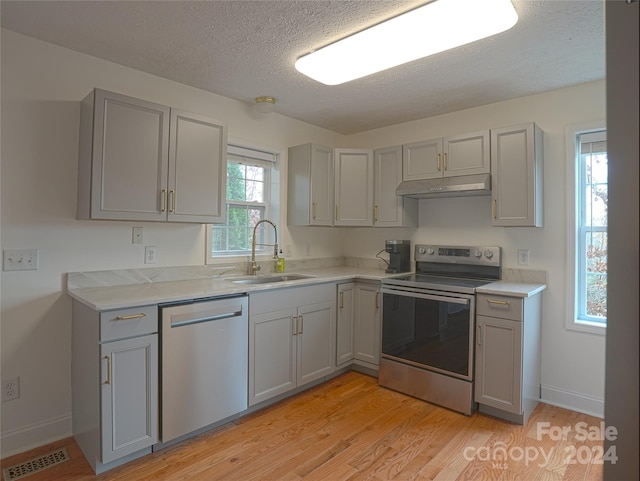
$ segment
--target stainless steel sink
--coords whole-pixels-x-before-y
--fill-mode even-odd
[[[267,274],[263,275],[255,276],[233,277],[227,278],[227,281],[238,284],[258,284],[273,283],[306,279],[316,277],[311,275],[297,274]]]

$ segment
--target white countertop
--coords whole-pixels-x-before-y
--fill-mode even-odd
[[[271,289],[304,286],[329,282],[342,282],[359,279],[364,280],[379,281],[394,274],[386,274],[383,270],[344,266],[346,267],[325,267],[306,270],[296,270],[295,273],[315,276],[311,278],[280,282],[248,285],[244,284],[235,284],[219,276],[204,278],[135,284],[68,289],[67,292],[70,296],[93,309],[101,311],[172,302],[226,295],[247,293]],[[294,272],[284,272],[285,276]]]
[[[255,284],[235,284],[224,278],[232,272],[222,275],[199,276],[180,280],[168,280],[161,270],[153,275],[140,275],[140,271],[105,271],[97,274],[107,274],[96,277],[94,273],[79,273],[83,282],[88,282],[90,287],[78,287],[82,282],[72,281],[67,293],[76,300],[98,311],[110,310],[220,296],[256,292],[266,290],[311,285],[330,282],[347,282],[353,280],[362,280],[379,281],[384,278],[404,274],[387,274],[383,270],[364,267],[340,266],[314,267],[285,272],[284,275],[294,273],[314,276],[310,278],[271,283]],[[476,293],[522,297],[530,297],[547,288],[545,283],[525,282],[529,279],[507,273],[510,279],[494,282],[478,288]],[[119,285],[122,279],[129,281],[134,278],[135,282]],[[114,286],[108,283],[117,278]]]
[[[524,298],[533,296],[546,289],[547,285],[546,284],[532,283],[526,283],[507,281],[497,281],[477,288],[476,291],[477,294],[482,294],[501,295],[515,297],[520,297]]]

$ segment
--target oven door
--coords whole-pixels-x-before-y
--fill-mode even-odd
[[[475,305],[475,295],[449,293],[417,288],[383,286],[383,312],[382,357],[469,381],[473,381],[473,360]]]

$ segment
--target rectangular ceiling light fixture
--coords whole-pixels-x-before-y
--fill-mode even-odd
[[[301,57],[296,61],[295,66],[298,71],[326,85],[337,85],[493,35],[507,30],[517,23],[518,16],[510,0],[435,0],[425,5],[356,33]]]

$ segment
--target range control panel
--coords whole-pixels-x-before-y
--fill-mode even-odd
[[[490,266],[501,266],[501,248],[496,246],[459,246],[437,245],[420,245],[415,245],[415,262],[428,262],[479,265]]]

